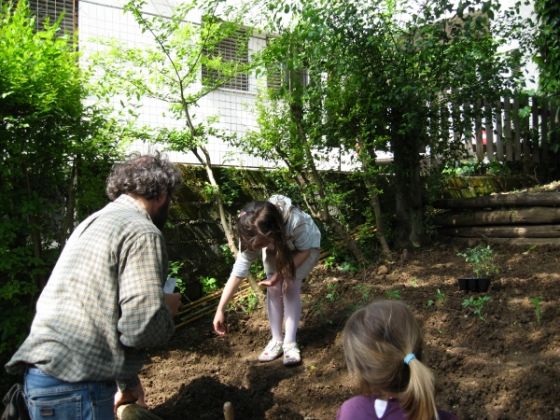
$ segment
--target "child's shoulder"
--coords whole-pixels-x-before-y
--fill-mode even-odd
[[[439,418],[441,420],[458,420],[458,417],[454,414],[443,410],[439,410],[438,408],[438,412]]]
[[[367,420],[376,418],[374,410],[374,397],[361,395],[358,395],[346,400],[339,409],[337,415],[337,420]]]

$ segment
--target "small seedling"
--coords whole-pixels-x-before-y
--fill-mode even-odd
[[[177,261],[170,261],[169,263],[168,276],[176,278],[176,287],[181,296],[186,297],[187,293],[187,286],[185,281],[179,274],[184,264],[183,262]]]
[[[217,281],[218,280],[213,277],[206,276],[199,278],[199,281],[202,287],[203,294],[208,294],[217,290],[218,289],[218,285]]]
[[[479,319],[484,320],[484,317],[482,312],[484,306],[486,302],[490,301],[490,296],[481,296],[479,297],[471,297],[463,300],[462,304],[463,308],[470,308],[473,314],[479,318]]]
[[[435,305],[438,306],[442,306],[445,301],[446,297],[445,293],[441,292],[441,290],[437,289],[435,298],[434,300],[430,299],[427,302],[427,307],[431,307]]]
[[[542,297],[538,296],[540,297],[536,297],[530,298],[530,302],[531,302],[534,308],[534,311],[537,323],[539,325],[541,324],[542,316],[542,306],[541,308]]]
[[[370,286],[369,286],[365,284],[359,284],[355,286],[355,290],[361,295],[361,301],[365,303],[369,301],[369,298],[371,290]]]
[[[240,298],[237,303],[243,312],[249,314],[255,311],[258,306],[259,302],[259,299],[255,292],[251,290],[247,295]]]
[[[327,293],[325,297],[328,302],[333,303],[338,298],[337,289],[337,284],[335,283],[331,283],[327,284]]]
[[[325,260],[323,264],[325,268],[330,269],[334,268],[336,265],[336,257],[333,255],[329,255]]]
[[[385,292],[385,295],[388,299],[399,300],[401,299],[400,291],[398,290],[390,290]]]
[[[415,288],[419,286],[419,282],[417,278],[416,277],[412,277],[409,281],[409,283],[412,287],[416,287]]]
[[[358,271],[358,267],[354,264],[346,261],[341,264],[340,263],[339,269],[340,271],[350,273],[354,273]]]
[[[439,289],[437,289],[436,294],[435,301],[436,299],[436,305],[442,305],[445,301],[446,297],[445,293],[441,292],[441,290]]]

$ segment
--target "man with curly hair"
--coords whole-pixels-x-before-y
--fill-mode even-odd
[[[166,221],[171,194],[180,181],[179,171],[168,160],[158,155],[133,155],[123,162],[116,164],[108,178],[106,192],[112,201],[99,211],[91,215],[78,226],[68,240],[37,303],[37,309],[29,335],[5,367],[9,373],[24,373],[24,395],[32,419],[57,418],[110,419],[119,405],[132,402],[144,405],[144,390],[137,375],[145,360],[145,349],[165,343],[174,332],[173,318],[180,306],[180,294],[165,294],[162,287],[167,275],[167,252],[161,231]]]

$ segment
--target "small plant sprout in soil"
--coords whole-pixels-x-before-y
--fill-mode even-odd
[[[481,320],[484,320],[483,311],[484,305],[490,300],[490,296],[482,296],[478,297],[472,297],[464,299],[462,303],[463,308],[470,308],[472,313],[476,316]]]
[[[337,289],[337,284],[335,283],[331,283],[326,286],[327,292],[325,296],[326,300],[330,303],[334,303],[337,299],[338,298]]]
[[[204,276],[199,279],[199,281],[202,287],[203,294],[208,294],[213,292],[217,290],[218,288],[218,282],[216,278],[207,276]]]
[[[445,301],[446,297],[445,293],[443,292],[438,288],[436,292],[435,299],[429,299],[427,302],[427,307],[437,306],[439,307],[443,305]]]
[[[534,297],[530,298],[530,301],[533,306],[537,325],[541,325],[542,315],[542,308],[541,304],[542,302],[542,297],[538,296],[540,297]]]
[[[400,300],[401,298],[401,294],[399,290],[389,290],[385,292],[385,296],[389,299],[396,300]]]

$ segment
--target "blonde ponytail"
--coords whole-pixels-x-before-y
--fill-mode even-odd
[[[403,408],[407,413],[410,420],[429,420],[438,419],[438,416],[435,401],[435,379],[432,371],[419,360],[415,358],[408,363],[408,367],[410,371],[409,382],[404,392],[399,395],[399,400]]]

